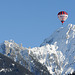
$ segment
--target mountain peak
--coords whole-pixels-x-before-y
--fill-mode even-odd
[[[48,73],[49,75],[49,73],[53,75],[57,74],[58,75],[72,74],[75,70],[75,25],[69,24],[67,25],[69,26],[63,27],[62,27],[58,29],[49,37],[45,39],[43,43],[42,43],[40,47],[28,48],[24,48],[21,43],[20,45],[16,43],[12,40],[7,41],[9,40],[3,41],[5,42],[1,44],[0,47],[0,52],[5,55],[9,57],[16,62],[17,62],[22,65],[30,71],[34,73],[36,75],[40,74],[40,73],[44,75],[44,74],[46,75]]]
[[[68,71],[70,73],[74,71],[75,69],[75,25],[69,24],[67,24],[69,25],[65,27],[61,27],[61,28],[56,30],[50,37],[46,38],[42,44],[40,45],[43,46],[47,44],[51,44],[50,45],[55,43],[56,41],[57,43],[58,49],[57,50],[62,52],[62,53],[65,57],[65,58],[64,62],[66,62],[67,63],[65,67],[65,72],[64,70],[63,75],[64,73],[68,73]],[[66,63],[64,63],[64,64],[65,64]],[[70,70],[71,71],[69,71],[69,70]]]
[[[66,43],[65,41],[66,45],[68,43],[73,39],[74,39],[75,35],[75,25],[69,24],[65,27],[62,27],[56,30],[50,37],[46,38],[42,44],[40,45],[42,46],[48,44],[52,44],[56,41],[60,41],[61,39],[61,44],[65,39]]]

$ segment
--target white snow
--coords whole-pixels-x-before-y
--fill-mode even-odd
[[[12,63],[13,67],[14,66],[16,65]]]
[[[54,45],[50,45],[48,44],[44,46],[40,47],[37,47],[30,49],[30,55],[34,57],[35,58],[37,58],[39,62],[46,66],[49,71],[52,75],[55,75],[57,72],[58,75],[62,73],[63,70],[62,69],[63,62],[65,59],[65,58],[61,52],[62,51],[57,51],[58,47],[57,48],[56,43],[55,41]],[[33,53],[33,54],[32,55],[32,53]]]
[[[67,27],[58,29],[58,30],[53,33],[55,34],[52,34],[49,38],[45,39],[45,41],[40,45],[42,46],[47,44],[51,44],[50,45],[54,43],[55,42],[57,42],[58,49],[57,50],[62,52],[63,56],[64,54],[65,60],[63,62],[64,66],[63,64],[63,70],[62,74],[63,74],[67,73],[65,74],[72,73],[74,70],[75,72],[75,25],[69,24]],[[51,40],[52,40],[52,41],[51,42]],[[60,54],[60,56],[61,56],[61,55]],[[72,70],[72,71],[71,72],[71,70]]]
[[[20,64],[24,66],[25,65],[27,64],[23,64],[26,62],[28,64],[27,68],[31,71],[33,71],[29,68],[33,65],[30,64],[33,63],[33,60],[30,59],[30,55],[31,56],[39,62],[47,67],[47,68],[50,73],[50,74],[55,75],[63,75],[67,74],[66,75],[71,73],[72,74],[75,70],[75,25],[69,24],[68,26],[64,27],[62,27],[54,32],[49,38],[45,39],[43,43],[42,42],[41,47],[27,48],[22,47],[22,44],[21,46],[17,44],[12,40],[8,41],[4,41],[6,42],[2,43],[6,45],[6,50],[4,51],[1,46],[3,45],[1,43],[0,48],[0,52],[11,58],[15,61],[20,63]],[[0,70],[3,71],[4,71],[4,69]],[[12,65],[14,66],[13,62]]]

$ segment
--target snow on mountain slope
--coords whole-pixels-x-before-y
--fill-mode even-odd
[[[65,65],[63,73],[71,73],[74,69],[75,71],[75,25],[69,24],[67,27],[63,28],[63,27],[55,31],[49,38],[45,39],[43,43],[42,42],[41,46],[48,44],[54,44],[52,43],[57,42],[58,49],[57,50],[62,52],[62,53],[65,57],[65,61],[67,62],[66,67]],[[71,70],[72,70],[72,71],[71,72]]]
[[[36,47],[31,49],[30,50],[29,54],[39,61],[41,63],[46,66],[50,73],[50,74],[55,75],[55,74],[59,75],[62,74],[63,70],[63,63],[65,59],[65,58],[61,52],[62,51],[57,51],[58,47],[57,48],[56,43],[55,41],[54,45],[50,45],[48,44],[45,46],[40,47]]]
[[[72,74],[75,70],[75,25],[69,24],[69,25],[63,28],[64,27],[62,27],[54,32],[49,38],[45,39],[43,43],[42,43],[40,47],[28,48],[26,48],[22,47],[22,43],[21,45],[16,44],[14,41],[10,40],[11,41],[6,41],[0,45],[0,52],[5,55],[9,57],[15,61],[19,63],[24,66],[24,67],[28,69],[32,72],[36,74],[34,75],[40,75],[38,74],[46,75],[49,70],[50,74],[55,75],[63,75]],[[48,70],[47,72],[46,68],[44,69],[43,70],[44,66],[45,66],[46,66]],[[42,68],[40,67],[41,65],[42,67]]]

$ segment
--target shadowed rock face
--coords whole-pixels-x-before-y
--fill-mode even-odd
[[[30,75],[35,75],[33,74],[29,71],[19,64],[15,62],[9,58],[5,56],[2,54],[0,54],[0,75],[27,75],[25,74]]]

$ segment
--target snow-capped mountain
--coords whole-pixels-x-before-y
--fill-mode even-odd
[[[0,53],[1,53],[10,58],[16,62],[17,62],[23,66],[35,75],[41,75],[39,74],[44,75],[50,75],[50,74],[45,65],[42,65],[40,62],[30,55],[29,54],[29,49],[31,48],[24,48],[21,43],[20,45],[15,43],[13,40],[11,40],[7,41],[9,40],[5,41],[0,45]]]
[[[45,39],[43,43],[39,46],[41,47],[28,48],[24,48],[21,43],[20,45],[18,44],[17,44],[13,41],[12,40],[8,41],[4,41],[4,42],[0,44],[0,53],[1,53],[7,56],[16,62],[17,62],[26,68],[30,71],[34,73],[34,75],[51,75],[49,74],[56,75],[65,75],[72,74],[75,70],[75,25],[69,24],[69,25],[63,28],[64,27],[62,27],[54,32],[49,38]]]
[[[45,39],[43,43],[42,42],[41,46],[48,44],[50,45],[55,43],[56,41],[57,43],[58,48],[57,51],[61,51],[62,55],[63,53],[64,59],[63,64],[62,68],[63,68],[62,74],[65,75],[63,74],[73,73],[71,72],[75,71],[75,25],[69,24],[68,26],[64,28],[62,27],[54,32],[49,38]]]

